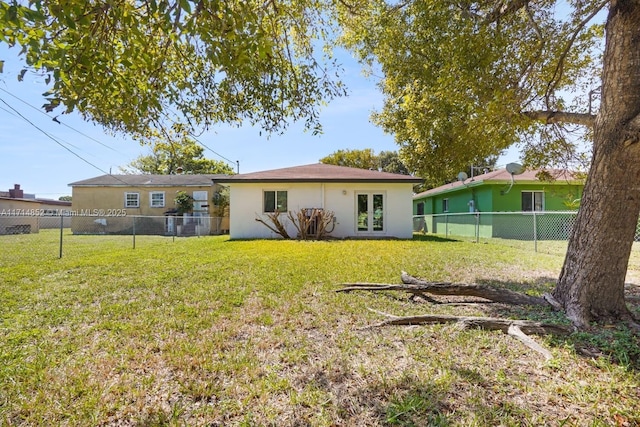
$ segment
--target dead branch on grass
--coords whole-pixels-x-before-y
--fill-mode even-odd
[[[573,330],[570,326],[557,325],[525,320],[519,320],[488,317],[461,316],[445,315],[426,315],[404,316],[397,316],[377,311],[374,311],[389,318],[388,320],[372,325],[368,326],[362,329],[374,328],[392,325],[444,324],[451,323],[456,323],[464,329],[469,329],[474,328],[486,330],[499,330],[504,333],[508,333],[511,326],[518,327],[523,333],[528,334],[543,335],[550,334],[563,335],[571,333]]]
[[[529,334],[540,335],[566,335],[572,332],[572,327],[524,320],[515,320],[487,317],[440,315],[397,316],[369,309],[388,318],[389,319],[373,325],[367,326],[361,329],[368,329],[394,325],[442,324],[447,324],[454,323],[464,329],[470,329],[474,328],[486,330],[499,330],[507,334],[516,338],[529,348],[541,354],[546,360],[550,360],[552,356],[551,352],[544,348],[529,336]]]
[[[336,292],[349,292],[357,290],[380,291],[402,291],[412,294],[412,297],[418,296],[434,303],[439,302],[425,294],[457,296],[469,296],[482,298],[488,301],[513,305],[523,305],[550,306],[558,310],[559,304],[550,295],[546,294],[541,297],[536,297],[502,288],[496,288],[484,285],[443,282],[428,282],[414,277],[402,271],[401,279],[404,284],[348,283]],[[376,311],[389,319],[382,322],[365,327],[364,329],[395,325],[442,324],[454,323],[464,328],[477,328],[487,330],[499,330],[519,340],[529,348],[541,354],[548,360],[552,358],[551,353],[532,339],[528,334],[545,335],[549,334],[564,335],[571,333],[574,329],[568,326],[523,320],[516,320],[488,317],[478,317],[443,315],[433,315],[397,316]]]
[[[514,305],[539,305],[546,306],[550,304],[545,298],[532,296],[502,288],[496,288],[485,285],[475,284],[467,284],[447,282],[429,282],[418,279],[403,272],[401,277],[403,284],[348,283],[336,292],[348,292],[358,290],[381,291],[391,290],[404,291],[423,298],[434,301],[429,297],[424,294],[441,295],[468,296],[479,297],[490,301]]]
[[[508,334],[515,337],[528,347],[535,351],[539,353],[544,357],[546,361],[550,360],[554,356],[552,356],[551,352],[543,347],[530,337],[523,332],[519,326],[511,324],[508,329]]]

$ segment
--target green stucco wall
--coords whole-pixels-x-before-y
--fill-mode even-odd
[[[582,197],[583,186],[554,183],[533,183],[531,184],[515,184],[509,189],[509,184],[502,184],[480,185],[476,187],[471,186],[423,198],[413,200],[413,214],[417,215],[418,210],[417,206],[420,202],[424,203],[424,215],[445,213],[443,209],[443,200],[448,199],[449,208],[448,213],[466,213],[470,212],[469,201],[473,199],[475,209],[481,212],[518,212],[522,210],[522,191],[544,191],[544,205],[545,211],[559,211],[576,210],[570,203]]]
[[[567,235],[569,228],[566,222],[573,220],[565,216],[554,218],[549,212],[575,210],[577,206],[571,206],[571,202],[578,200],[582,197],[583,186],[564,183],[522,183],[511,186],[508,182],[493,184],[481,183],[477,185],[471,185],[426,197],[413,199],[413,214],[417,215],[417,203],[424,203],[424,217],[414,217],[414,230],[440,234],[472,236],[476,234],[480,238],[498,237],[512,239],[533,239],[533,217],[522,212],[522,191],[544,191],[544,209],[546,214],[537,222],[537,239],[552,239],[562,238]],[[469,200],[474,200],[474,208],[480,212],[514,212],[514,214],[479,216],[470,214]],[[448,199],[449,215],[443,215],[443,199]],[[524,223],[522,215],[527,216]]]

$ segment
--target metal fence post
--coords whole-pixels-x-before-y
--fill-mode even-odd
[[[133,216],[132,219],[132,225],[133,243],[133,249],[135,249],[136,245],[136,241],[135,224],[135,216]]]
[[[534,251],[537,252],[537,248],[538,244],[537,239],[537,221],[536,212],[534,209],[533,214],[533,224],[534,244]]]
[[[477,212],[475,214],[476,219],[475,224],[475,243],[479,243],[479,236],[480,214],[481,213]]]
[[[448,224],[449,214],[445,214],[445,237],[448,238]]]
[[[59,250],[59,258],[62,258],[63,254],[63,233],[64,217],[62,213],[60,215],[60,231]]]

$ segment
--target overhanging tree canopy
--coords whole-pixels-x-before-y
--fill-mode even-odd
[[[554,161],[561,155],[575,155],[575,148],[560,139],[556,131],[536,125],[530,118],[586,124],[594,122],[586,104],[567,105],[566,91],[578,85],[586,85],[586,92],[599,86],[599,42],[602,36],[602,24],[588,22],[604,6],[604,2],[579,2],[583,6],[568,10],[554,9],[554,2],[538,1],[460,2],[456,1],[354,1],[344,2],[343,24],[347,29],[342,40],[366,63],[379,65],[384,74],[379,85],[385,97],[384,108],[374,115],[374,121],[395,137],[407,166],[433,185],[439,185],[453,178],[460,170],[493,156],[536,131],[537,135],[528,141],[543,141],[546,148],[534,151],[541,154],[553,147]]]
[[[320,102],[343,94],[343,88],[330,70],[335,70],[328,57],[323,64],[314,54],[331,26],[323,18],[323,3],[311,0],[273,1],[238,0],[142,0],[138,1],[76,0],[31,1],[0,1],[0,41],[12,46],[19,45],[29,70],[44,74],[52,86],[46,94],[48,111],[61,105],[64,111],[78,110],[85,118],[100,123],[109,129],[145,136],[145,131],[179,122],[201,129],[215,123],[256,124],[269,132],[285,129],[289,120],[304,120],[307,128],[319,131],[318,106]]]

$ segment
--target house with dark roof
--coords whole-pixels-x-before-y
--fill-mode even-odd
[[[113,175],[109,174],[74,182],[69,184],[72,188],[71,226],[73,234],[110,234],[131,233],[135,225],[137,234],[191,235],[218,234],[228,229],[228,221],[211,220],[213,199],[221,187],[215,185],[214,181],[227,175],[198,174],[154,175],[150,174],[134,175]],[[194,200],[192,212],[184,213],[179,212],[175,200],[177,193],[183,191]],[[144,216],[139,219],[134,226],[132,218]]]
[[[65,215],[71,207],[71,202],[39,198],[32,194],[25,193],[19,184],[15,184],[13,189],[6,191],[0,191],[0,235],[5,234],[22,234],[37,233],[40,229],[51,228],[60,228],[62,220],[62,226],[68,227],[69,223],[68,219]]]
[[[527,170],[519,174],[511,174],[505,169],[500,169],[457,181],[413,195],[414,230],[440,233],[442,228],[455,226],[459,229],[476,226],[476,220],[469,220],[469,214],[487,212],[509,212],[530,215],[534,213],[546,214],[550,216],[553,212],[577,210],[583,191],[584,179],[577,174],[566,170]],[[479,232],[485,237],[497,237],[512,238],[517,232],[517,224],[521,224],[521,220],[512,215],[496,215],[491,218],[484,216]],[[554,226],[568,229],[559,219]],[[560,236],[567,232],[553,234]],[[460,230],[459,234],[467,234]]]
[[[296,228],[287,218],[287,212],[318,209],[333,212],[334,222],[329,235],[336,238],[363,237],[372,238],[412,238],[411,205],[414,185],[423,180],[412,176],[338,166],[320,163],[251,173],[234,175],[219,178],[214,182],[230,187],[230,238],[276,238],[280,236],[255,219],[268,220],[268,215],[277,213],[288,231],[289,235],[296,236]]]

